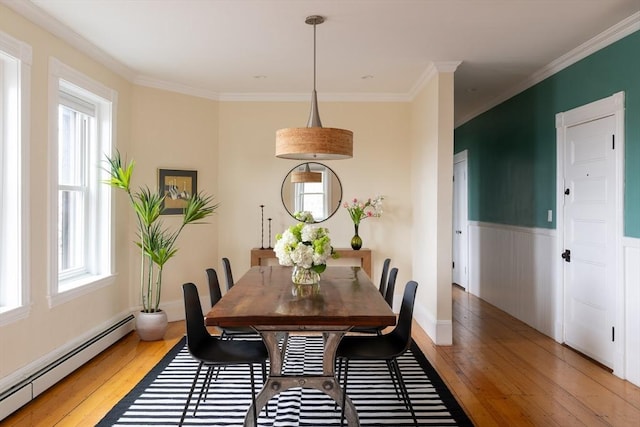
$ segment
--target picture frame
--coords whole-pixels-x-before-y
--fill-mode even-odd
[[[184,209],[187,205],[187,201],[192,195],[197,193],[197,170],[158,169],[158,187],[160,195],[164,197],[161,214],[166,215],[175,215],[182,214]]]

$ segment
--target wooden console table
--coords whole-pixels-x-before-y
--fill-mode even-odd
[[[339,259],[349,258],[354,259],[360,259],[360,265],[366,274],[371,278],[372,276],[372,266],[371,249],[365,249],[355,250],[347,248],[334,248],[334,251],[339,254]],[[272,259],[276,259],[275,252],[271,249],[252,248],[251,251],[251,267],[267,265],[265,260]]]

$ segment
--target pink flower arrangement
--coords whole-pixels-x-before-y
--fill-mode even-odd
[[[363,219],[371,217],[380,217],[382,214],[382,206],[383,196],[377,196],[365,200],[361,200],[354,198],[351,204],[345,202],[343,207],[347,209],[352,220],[355,225],[359,225]]]

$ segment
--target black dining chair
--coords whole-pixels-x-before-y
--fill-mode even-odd
[[[223,266],[224,268],[226,281],[227,291],[231,289],[235,283],[233,278],[231,266],[229,259],[223,256],[222,260]]]
[[[221,339],[250,338],[260,336],[259,333],[250,327],[245,327],[239,326],[237,327],[218,327],[221,331]],[[209,268],[206,272],[212,307],[221,299],[221,292],[218,275],[215,269]],[[281,342],[281,350],[284,358],[288,341],[288,333],[284,333],[280,336]],[[226,266],[227,264],[230,270],[230,265],[227,258]],[[232,277],[229,272],[229,277]]]
[[[378,360],[386,362],[392,380],[397,391],[399,390],[402,399],[412,415],[415,425],[419,425],[396,358],[408,351],[412,341],[411,336],[414,303],[418,284],[414,281],[409,281],[406,285],[396,327],[389,333],[378,336],[345,336],[337,347],[336,357],[339,364],[338,377],[341,376],[342,365],[344,361],[343,396],[341,418],[341,426],[344,420],[344,411],[347,392],[349,360]]]
[[[393,299],[395,290],[395,286],[398,272],[398,269],[394,267],[391,270],[388,275],[388,280],[386,285],[382,294],[389,307],[393,309]],[[349,332],[364,333],[381,335],[385,327],[353,327]]]
[[[187,348],[192,357],[199,362],[197,370],[180,420],[179,425],[183,424],[187,412],[201,371],[203,366],[212,367],[245,364],[249,365],[254,419],[257,425],[257,419],[255,383],[253,364],[258,362],[262,366],[263,384],[266,377],[266,361],[268,357],[267,348],[261,340],[223,340],[216,336],[210,335],[206,328],[197,288],[193,283],[184,283],[183,288],[186,322]],[[208,392],[212,372],[210,368],[201,389],[199,398],[192,416],[195,416],[202,394]]]
[[[393,310],[393,300],[395,292],[395,288],[398,271],[398,268],[393,268],[390,272],[384,296],[385,300],[391,309]]]
[[[380,294],[384,297],[385,295],[386,288],[387,284],[387,280],[390,266],[391,259],[390,258],[386,258],[383,263],[382,273],[380,278],[379,289]]]
[[[209,290],[211,305],[212,308],[222,297],[218,276],[216,270],[212,268],[206,269],[206,273]],[[256,331],[250,327],[237,327],[218,327],[221,331],[221,339],[231,339],[241,337],[249,337],[258,335]]]

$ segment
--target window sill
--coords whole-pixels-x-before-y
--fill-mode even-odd
[[[62,289],[59,292],[49,296],[49,307],[51,308],[70,301],[83,295],[88,294],[96,290],[112,285],[115,281],[115,275],[109,274],[111,275],[89,276],[84,276],[80,278],[63,282],[58,286]]]
[[[27,318],[30,311],[30,306],[17,306],[19,307],[5,308],[0,308],[0,326],[8,325],[8,324],[16,322],[23,319]]]

